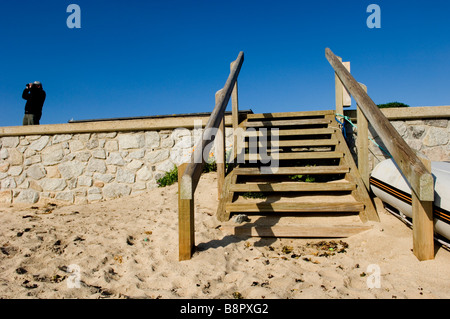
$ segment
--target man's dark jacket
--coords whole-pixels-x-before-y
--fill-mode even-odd
[[[41,116],[42,112],[43,105],[46,98],[46,94],[44,90],[41,88],[37,88],[33,87],[31,88],[26,88],[23,92],[23,96],[22,94],[23,99],[27,100],[25,107],[25,114],[32,114],[36,115]]]

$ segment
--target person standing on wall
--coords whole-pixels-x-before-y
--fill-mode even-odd
[[[23,119],[23,125],[39,125],[40,120],[42,115],[42,110],[46,96],[46,92],[43,90],[42,85],[39,81],[35,81],[34,83],[30,83],[26,85],[26,89],[23,90],[22,98],[26,100],[25,111],[25,115]]]

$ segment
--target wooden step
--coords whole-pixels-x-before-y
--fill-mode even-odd
[[[356,185],[347,181],[335,181],[331,182],[322,183],[306,182],[291,182],[269,183],[250,183],[234,184],[230,185],[230,190],[234,192],[323,192],[330,191],[328,192],[339,191],[351,191],[356,189]]]
[[[334,146],[339,143],[337,139],[318,139],[314,140],[285,140],[273,141],[269,141],[265,143],[258,141],[258,143],[253,143],[245,142],[245,147],[249,147],[249,143],[253,147],[257,146],[260,147],[295,147],[318,146]]]
[[[284,120],[275,120],[253,121],[247,121],[245,124],[246,127],[269,127],[290,126],[313,125],[327,125],[331,123],[331,120],[327,119],[286,119]]]
[[[234,173],[238,175],[264,175],[268,174],[285,175],[304,175],[308,174],[312,175],[316,175],[339,174],[344,174],[349,172],[349,166],[309,166],[307,167],[281,167],[273,168],[271,172],[265,171],[258,167],[256,168],[246,168],[240,167],[234,169]]]
[[[278,225],[270,226],[246,226],[248,225],[238,226],[226,225],[219,228],[227,234],[238,236],[257,237],[281,237],[288,238],[292,237],[325,238],[333,238],[348,237],[372,229],[372,226],[354,225],[296,225],[276,226]]]
[[[299,136],[320,135],[324,135],[333,134],[336,132],[336,128],[313,128],[309,129],[280,129],[276,130],[278,136]],[[261,130],[251,129],[245,131],[243,135],[246,137],[259,136],[257,137],[263,136],[263,132]],[[271,136],[274,132],[270,129],[268,129],[265,135]]]
[[[252,213],[261,212],[265,213],[272,212],[285,212],[308,213],[318,213],[327,212],[331,213],[352,212],[361,212],[364,208],[364,204],[357,202],[343,202],[345,203],[333,202],[311,203],[305,202],[274,202],[270,203],[266,202],[236,202],[232,203],[227,203],[225,206],[226,211],[231,212],[243,212]]]
[[[259,161],[263,160],[265,161],[274,159],[285,160],[309,159],[330,159],[341,158],[344,156],[343,152],[337,152],[319,151],[317,152],[299,152],[281,153],[277,153],[274,155],[267,155],[263,157],[259,154],[245,154],[245,161]]]
[[[334,111],[332,110],[326,110],[324,111],[313,111],[291,112],[285,112],[265,113],[247,114],[247,119],[251,120],[254,119],[264,119],[285,118],[304,117],[321,116],[330,115],[334,115]]]

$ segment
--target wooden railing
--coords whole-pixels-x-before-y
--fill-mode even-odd
[[[224,181],[226,164],[225,155],[225,125],[224,114],[231,96],[232,100],[232,120],[234,133],[238,127],[238,102],[237,79],[244,60],[244,53],[240,52],[236,60],[231,63],[230,68],[230,73],[224,87],[215,94],[215,107],[204,129],[201,140],[195,146],[194,151],[190,162],[179,166],[178,171],[178,185],[179,235],[179,260],[187,260],[191,258],[195,245],[194,212],[195,207],[194,202],[194,194],[204,167],[205,161],[204,154],[209,154],[213,140],[215,143],[215,157],[217,166],[218,182],[218,191],[220,196]]]
[[[376,105],[367,94],[363,86],[356,81],[338,57],[327,47],[325,54],[327,59],[333,68],[337,77],[350,95],[356,100],[357,105],[358,139],[357,143],[359,151],[359,161],[358,166],[367,187],[368,187],[368,168],[367,151],[365,154],[363,150],[368,148],[367,141],[367,136],[368,124],[369,122],[384,144],[411,187],[412,192],[413,226],[413,252],[419,260],[434,259],[433,217],[434,183],[429,162],[423,162],[407,144]]]

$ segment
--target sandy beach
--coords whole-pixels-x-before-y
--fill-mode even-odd
[[[395,217],[385,212],[380,212],[381,223],[374,223],[372,229],[349,238],[337,239],[302,239],[242,238],[228,235],[221,228],[215,214],[218,201],[215,173],[202,175],[196,194],[196,252],[190,261],[178,262],[177,184],[155,189],[139,195],[91,204],[65,206],[55,201],[33,205],[0,206],[0,298],[86,298],[90,299],[103,298],[211,298],[230,299],[241,297],[247,299],[360,298],[366,299],[375,298],[450,298],[450,251],[436,245],[435,260],[419,262],[412,252],[412,230]]]

